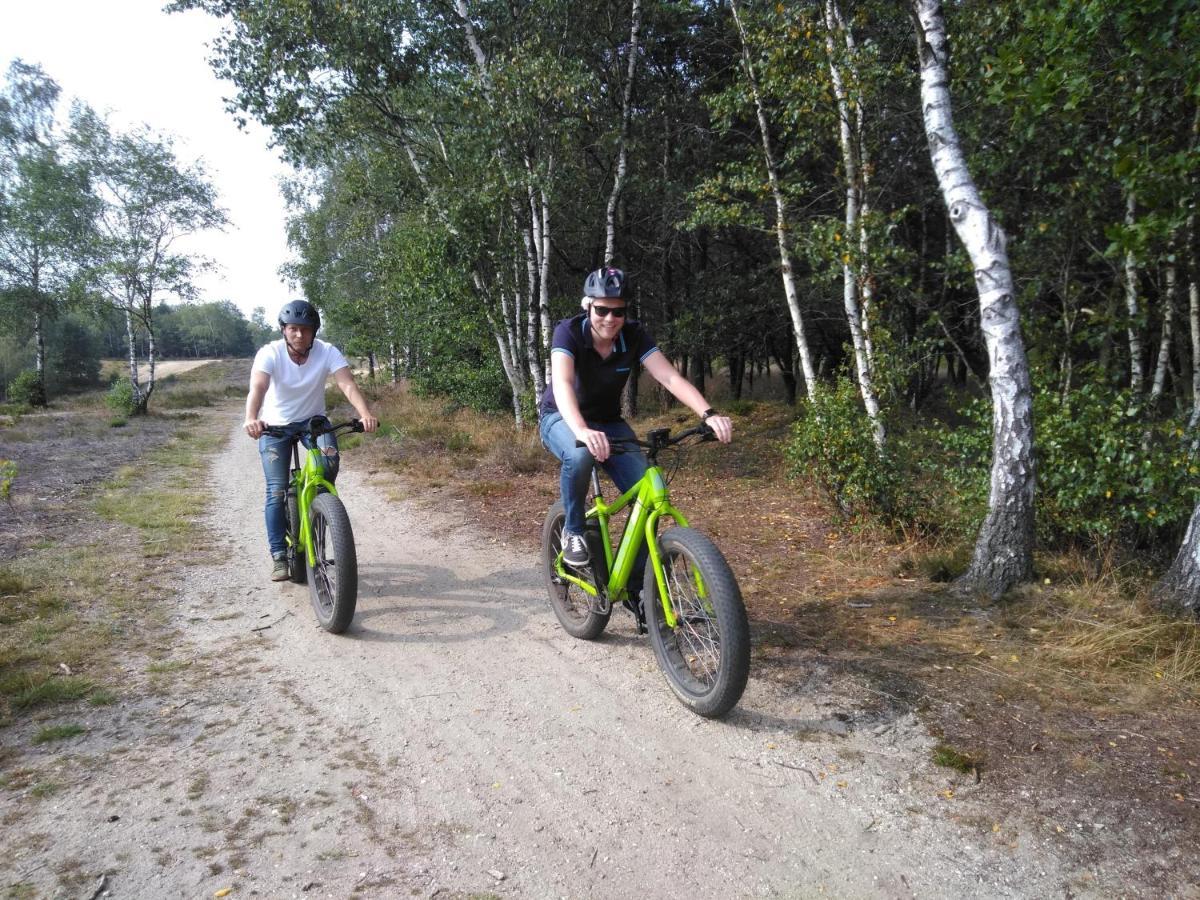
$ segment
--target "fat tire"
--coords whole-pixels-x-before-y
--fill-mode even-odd
[[[323,493],[315,497],[310,509],[314,553],[320,563],[326,559],[332,549],[333,568],[332,590],[326,591],[326,578],[312,566],[312,561],[306,561],[310,598],[319,623],[323,629],[332,634],[340,634],[348,628],[355,612],[357,597],[357,563],[354,539],[348,515],[340,499],[333,494]]]
[[[720,654],[715,676],[707,684],[693,672],[687,661],[688,649],[681,648],[677,631],[667,626],[652,564],[647,565],[643,593],[643,604],[649,634],[656,658],[672,690],[684,705],[700,716],[714,718],[724,715],[740,701],[748,679],[750,654],[749,624],[737,580],[721,552],[708,537],[690,528],[673,527],[658,537],[659,552],[665,574],[670,574],[672,563],[682,557],[698,570],[707,592],[707,601],[715,616],[704,617],[706,623],[715,622]]]
[[[584,602],[589,598],[576,586],[560,582],[555,571],[555,561],[561,549],[561,536],[565,513],[561,501],[555,503],[548,512],[544,523],[542,539],[542,566],[551,606],[563,629],[573,637],[584,640],[593,640],[600,636],[608,624],[611,613],[601,614],[589,607],[586,613],[581,615],[570,600],[574,597]],[[598,572],[604,573],[600,583],[606,584],[605,559],[600,544],[598,526],[589,521],[586,537],[593,560],[591,570],[594,584]],[[597,549],[600,553],[597,567]]]
[[[289,580],[296,584],[305,584],[307,580],[307,571],[303,552],[300,545],[300,522],[298,506],[298,499],[293,488],[289,487],[286,498],[287,530],[290,540],[286,552]]]

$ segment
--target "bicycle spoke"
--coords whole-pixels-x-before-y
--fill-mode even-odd
[[[313,519],[313,532],[314,561],[313,572],[317,594],[323,610],[328,611],[332,609],[335,592],[335,578],[331,578],[330,570],[335,562],[328,558],[326,522],[318,516]]]
[[[719,627],[710,612],[710,604],[698,594],[699,575],[686,557],[677,554],[671,558],[667,567],[667,592],[677,621],[674,636],[678,651],[693,676],[707,684],[713,684],[719,670],[721,653]]]

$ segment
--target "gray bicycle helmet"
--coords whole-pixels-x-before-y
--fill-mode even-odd
[[[284,305],[280,311],[278,318],[279,327],[282,332],[285,325],[289,324],[310,326],[314,329],[314,333],[320,329],[320,317],[316,307],[304,300],[293,300]]]
[[[589,274],[586,279],[584,289],[585,298],[609,298],[616,299],[625,297],[626,277],[622,270],[612,267],[603,267]]]

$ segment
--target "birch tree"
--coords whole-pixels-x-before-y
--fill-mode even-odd
[[[952,117],[947,64],[948,49],[944,18],[939,0],[913,0],[912,9],[920,67],[922,112],[933,166],[953,226],[971,258],[979,299],[981,323],[990,365],[988,378],[993,408],[992,460],[987,514],[979,532],[968,571],[959,579],[962,587],[996,596],[1033,576],[1034,502],[1035,480],[1031,383],[1003,230],[984,204],[967,167]]]
[[[40,69],[17,60],[9,67],[7,88],[0,96],[0,147],[4,150],[0,171],[0,286],[16,301],[32,332],[35,371],[42,401],[46,395],[46,326],[65,306],[67,292],[82,270],[96,206],[85,168],[63,155],[68,146],[55,134],[54,108],[59,96],[59,86]]]
[[[192,278],[209,263],[201,255],[180,249],[180,239],[203,230],[223,228],[228,221],[201,164],[181,165],[168,141],[144,129],[129,133],[114,133],[103,119],[86,107],[77,112],[75,135],[81,152],[87,160],[102,205],[97,221],[97,265],[91,276],[104,295],[124,315],[128,350],[128,370],[136,411],[145,413],[154,390],[157,353],[154,319],[155,303],[170,295],[186,299],[194,294]],[[147,350],[145,382],[139,373],[138,335],[145,337]]]
[[[755,70],[738,0],[731,0],[731,10],[740,40],[742,64],[753,99],[763,150],[763,156],[775,209],[775,234],[778,247],[781,274],[787,306],[791,321],[808,397],[814,400],[816,389],[816,374],[806,334],[804,320],[794,277],[792,256],[789,244],[789,229],[786,203],[780,182],[779,167],[771,138],[770,126]]]
[[[824,11],[829,72],[837,108],[845,187],[845,229],[848,248],[857,239],[859,253],[863,258],[856,262],[849,248],[842,253],[843,285],[843,303],[855,358],[857,379],[876,447],[882,449],[885,442],[885,432],[873,378],[873,361],[860,304],[860,267],[864,265],[868,247],[862,217],[862,208],[865,196],[862,136],[862,98],[851,98],[843,72],[847,60],[850,43],[836,0],[826,0]]]

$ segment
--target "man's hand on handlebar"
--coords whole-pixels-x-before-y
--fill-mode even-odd
[[[603,462],[609,457],[611,450],[607,436],[604,432],[588,429],[581,435],[577,435],[578,442],[587,448],[597,462]]]
[[[732,422],[730,418],[720,415],[710,415],[704,420],[704,424],[711,428],[717,439],[723,443],[730,443],[732,439]]]
[[[373,415],[368,414],[361,417],[360,420],[362,426],[362,430],[369,433],[376,431],[379,425],[379,420]]]
[[[249,437],[257,440],[263,433],[266,423],[260,419],[248,420],[244,423],[243,427]]]

